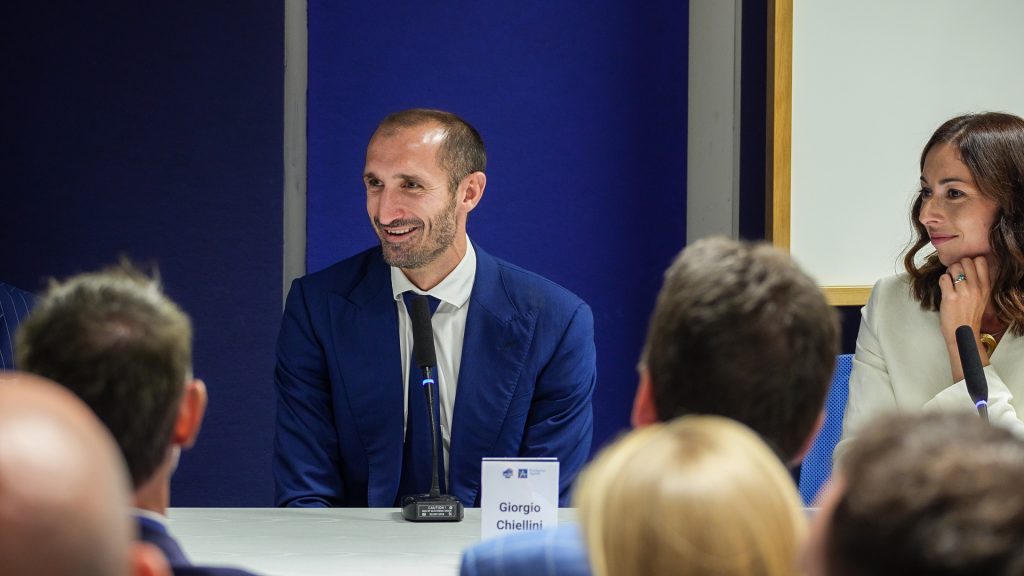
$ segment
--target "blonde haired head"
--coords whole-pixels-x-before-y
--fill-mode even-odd
[[[655,424],[632,432],[605,450],[582,475],[575,499],[595,576],[683,574],[704,575],[790,575],[796,572],[798,548],[805,532],[805,520],[791,476],[771,450],[749,429],[731,420],[713,416],[682,417],[668,424]]]

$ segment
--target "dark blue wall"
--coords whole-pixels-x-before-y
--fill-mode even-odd
[[[361,177],[366,143],[377,122],[389,112],[412,107],[434,107],[458,112],[479,129],[489,149],[488,186],[482,203],[469,218],[469,235],[491,253],[549,277],[587,300],[595,313],[598,355],[598,386],[595,399],[596,446],[628,426],[628,414],[636,384],[635,367],[662,272],[685,242],[685,213],[688,3],[668,0],[633,4],[619,0],[427,3],[311,0],[309,7],[309,168],[308,263],[311,272],[375,243],[367,218]]]
[[[46,277],[59,277],[115,262],[120,255],[158,264],[169,294],[191,314],[195,327],[195,373],[208,383],[211,404],[198,446],[184,456],[173,486],[172,504],[180,506],[271,505],[272,493],[269,460],[272,431],[272,354],[281,306],[283,9],[282,2],[142,2],[119,0],[99,2],[14,0],[6,2],[0,32],[5,64],[3,89],[2,210],[0,217],[0,278],[27,289],[38,290]]]

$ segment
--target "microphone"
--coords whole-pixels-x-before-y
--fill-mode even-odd
[[[446,494],[441,496],[439,486],[439,448],[436,435],[437,425],[434,413],[434,387],[436,383],[432,376],[432,368],[437,365],[429,306],[425,296],[418,295],[412,299],[412,308],[410,312],[413,336],[413,351],[415,363],[422,371],[422,386],[426,399],[431,439],[432,481],[429,493],[407,496],[402,499],[402,514],[406,520],[420,522],[428,521],[437,522],[457,522],[463,520],[464,510],[462,503],[458,499]]]
[[[421,295],[412,299],[411,317],[413,336],[413,352],[416,365],[423,371],[422,386],[426,399],[431,432],[432,462],[432,485],[428,495],[433,498],[440,496],[439,483],[439,471],[437,465],[437,444],[436,425],[433,408],[434,402],[433,386],[436,382],[431,376],[431,370],[437,363],[428,303],[426,298]]]
[[[972,328],[966,324],[957,328],[955,332],[956,342],[968,392],[977,409],[982,420],[988,423],[988,388],[986,379]]]

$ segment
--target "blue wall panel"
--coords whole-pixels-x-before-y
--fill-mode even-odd
[[[283,8],[282,2],[140,2],[121,0],[99,2],[14,0],[6,3],[0,34],[4,55],[2,163],[4,179],[0,217],[0,279],[27,289],[40,290],[46,277],[59,277],[115,262],[122,253],[144,263],[157,263],[169,294],[191,314],[195,328],[195,373],[208,383],[211,403],[198,446],[184,455],[173,485],[172,504],[180,506],[257,506],[273,504],[270,467],[273,403],[273,348],[281,307]]]
[[[312,272],[376,243],[366,215],[361,177],[366,143],[376,123],[389,112],[412,107],[434,107],[458,112],[481,131],[489,152],[488,185],[483,201],[469,219],[469,235],[491,253],[549,277],[587,300],[595,312],[599,369],[595,406],[597,446],[628,426],[628,413],[636,383],[635,367],[662,272],[685,241],[686,107],[688,3],[663,0],[643,4],[612,0],[549,2],[338,2],[311,0],[309,7],[308,224],[308,268]]]

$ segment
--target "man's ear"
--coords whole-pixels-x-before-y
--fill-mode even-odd
[[[466,214],[472,211],[480,201],[483,195],[486,185],[486,177],[485,173],[477,171],[467,175],[463,181],[464,191],[463,195],[460,201],[461,207]]]
[[[172,574],[169,564],[162,552],[154,545],[146,542],[136,541],[131,543],[130,553],[131,572],[132,576],[171,576]]]
[[[640,428],[658,422],[658,418],[653,389],[650,373],[647,367],[640,368],[639,383],[633,405],[631,417],[631,422],[634,428]]]
[[[825,411],[823,408],[819,413],[818,418],[809,436],[805,439],[802,447],[789,463],[790,466],[795,466],[801,463],[806,455],[812,447],[824,424],[826,415]]]
[[[195,379],[187,383],[181,400],[173,430],[172,444],[186,449],[193,446],[198,436],[206,410],[208,399],[206,387],[202,380]]]

